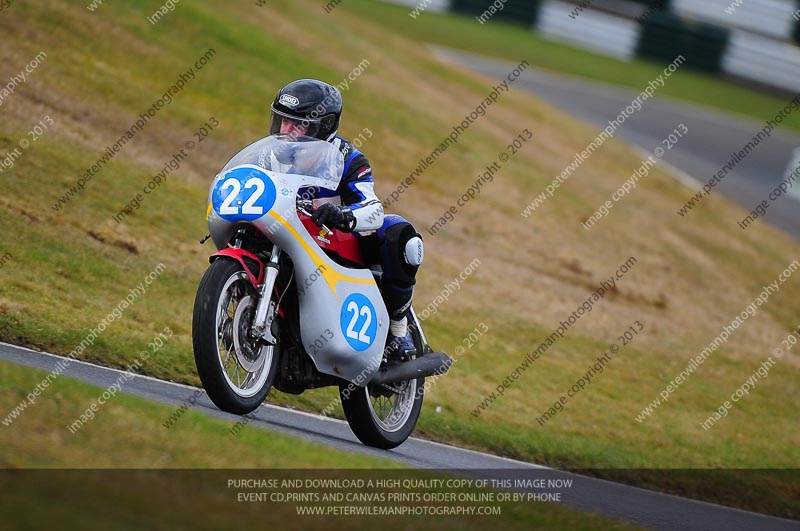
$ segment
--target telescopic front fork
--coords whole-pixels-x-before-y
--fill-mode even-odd
[[[275,345],[277,341],[272,332],[272,323],[277,312],[277,301],[272,301],[272,295],[277,277],[279,273],[279,266],[278,264],[281,253],[281,249],[275,244],[272,250],[271,256],[265,267],[265,277],[260,289],[260,298],[257,306],[252,328],[254,337],[262,339],[268,344]]]

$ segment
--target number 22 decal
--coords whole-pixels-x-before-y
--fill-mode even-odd
[[[218,180],[212,192],[211,200],[214,208],[221,218],[230,221],[253,221],[263,216],[274,206],[276,195],[275,185],[267,173],[257,168],[243,166],[231,170]]]
[[[371,342],[371,338],[366,333],[367,330],[372,320],[372,315],[369,308],[366,306],[359,307],[355,301],[351,301],[348,305],[346,309],[348,313],[352,312],[352,317],[346,331],[347,337],[355,339],[361,342],[369,344]],[[366,317],[358,333],[355,332],[355,327],[360,315]]]
[[[244,186],[246,190],[254,187],[257,189],[244,204],[241,210],[242,214],[250,214],[263,215],[264,211],[263,207],[259,206],[255,206],[255,202],[262,196],[265,190],[265,186],[263,181],[257,177],[253,177],[246,182]],[[222,184],[221,189],[233,188],[231,192],[223,202],[220,208],[220,214],[225,215],[235,215],[239,213],[237,206],[231,206],[231,204],[238,196],[241,190],[241,185],[239,180],[235,178],[229,178]]]
[[[369,348],[374,342],[377,335],[377,321],[375,308],[367,296],[359,293],[354,293],[347,297],[342,305],[340,316],[341,329],[348,344],[356,351],[363,351]]]

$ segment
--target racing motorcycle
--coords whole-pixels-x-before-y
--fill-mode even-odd
[[[194,355],[200,379],[212,402],[223,411],[240,415],[253,411],[264,401],[272,387],[284,393],[299,394],[308,389],[337,385],[345,416],[354,434],[366,445],[389,450],[408,439],[419,418],[423,400],[425,377],[447,373],[452,359],[429,346],[413,308],[406,313],[416,353],[407,359],[387,359],[385,346],[390,320],[381,295],[381,266],[367,262],[355,235],[317,226],[311,219],[314,205],[309,190],[337,190],[345,162],[336,144],[302,136],[272,135],[257,141],[236,154],[214,179],[210,187],[207,214],[209,233],[201,242],[211,238],[218,251],[210,257],[210,264],[199,286],[194,304],[192,330]]]

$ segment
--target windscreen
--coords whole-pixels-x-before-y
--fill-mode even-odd
[[[344,169],[344,158],[339,150],[338,139],[333,143],[305,136],[279,135],[272,135],[257,141],[243,149],[229,161],[221,171],[223,173],[232,168],[244,164],[252,164],[277,173],[305,175],[319,178],[325,180],[328,188],[333,189],[337,188]]]

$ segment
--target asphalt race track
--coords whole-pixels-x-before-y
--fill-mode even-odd
[[[556,470],[536,465],[424,440],[412,438],[396,449],[388,452],[366,447],[357,440],[345,422],[312,414],[263,404],[255,413],[256,418],[248,426],[285,433],[341,450],[362,453],[394,460],[410,467],[424,469],[451,470],[454,475],[476,478],[513,478],[573,479],[572,487],[562,492],[562,503],[573,508],[590,511],[633,523],[642,527],[655,530],[712,531],[772,531],[800,529],[800,523],[697,501]],[[176,407],[194,393],[196,388],[143,376],[137,376],[123,385],[122,392]],[[0,359],[50,372],[63,357],[0,343]],[[107,387],[117,380],[123,371],[74,360],[66,369],[65,375],[101,387]],[[194,409],[208,415],[230,421],[232,427],[240,417],[219,411],[203,393]]]
[[[695,105],[661,97],[657,89],[654,98],[644,102],[641,109],[628,118],[615,133],[615,137],[650,153],[682,122],[688,129],[688,134],[660,159],[692,177],[680,179],[691,189],[686,194],[686,201],[709,179],[714,175],[765,126],[766,120],[775,116],[781,109],[764,109],[764,122],[759,123]],[[604,127],[636,98],[638,92],[588,80],[565,76],[530,67],[514,84],[515,88],[529,91],[558,109],[598,128]],[[746,158],[717,185],[712,193],[720,192],[749,211],[761,202],[787,175],[787,169],[797,168],[800,161],[800,136],[779,129],[755,147]],[[800,241],[800,184],[773,202],[764,217],[753,222],[768,221]],[[514,64],[436,46],[433,51],[443,60],[460,65],[496,80],[506,76]],[[591,179],[591,163],[577,172],[573,179]],[[684,218],[689,224],[693,215],[691,211]],[[620,184],[629,176],[620,175]],[[530,126],[535,135],[535,124],[524,124]],[[676,213],[683,204],[675,204]],[[704,208],[702,201],[694,208]]]

